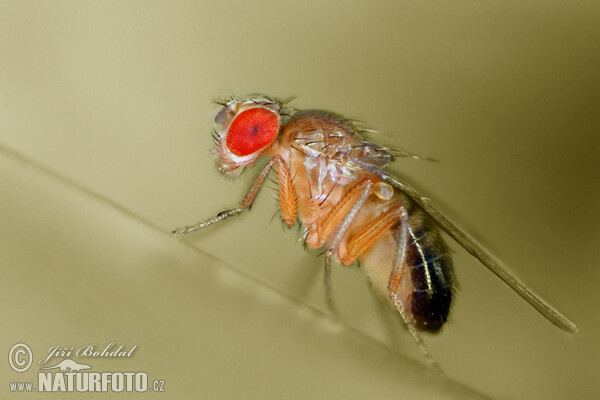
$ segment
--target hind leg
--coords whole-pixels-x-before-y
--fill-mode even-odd
[[[408,215],[405,211],[400,217],[400,227],[396,235],[397,247],[395,256],[388,282],[388,294],[394,306],[400,315],[405,325],[409,331],[414,341],[423,353],[426,360],[430,367],[439,372],[442,372],[441,367],[437,363],[425,345],[415,325],[414,320],[407,310],[398,294],[402,281],[405,264],[406,254],[408,247],[408,232],[409,228],[408,221]]]

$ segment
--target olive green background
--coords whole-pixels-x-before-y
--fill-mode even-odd
[[[130,359],[74,359],[92,365],[94,371],[147,371],[150,380],[164,379],[166,393],[119,394],[126,398],[210,399],[469,398],[480,393],[493,398],[534,399],[595,398],[600,388],[599,214],[600,4],[596,2],[518,1],[486,2],[462,1],[303,1],[194,1],[0,2],[0,321],[0,352],[5,360],[12,345],[23,341],[34,350],[33,368],[19,375],[5,362],[0,366],[0,397],[9,396],[8,382],[37,380],[38,363],[51,346],[138,345]],[[302,250],[299,230],[281,228],[272,189],[263,190],[251,212],[225,224],[182,238],[171,237],[170,229],[201,220],[239,202],[257,169],[250,170],[234,183],[217,175],[210,152],[214,97],[258,92],[281,97],[296,95],[295,108],[325,108],[364,121],[381,132],[370,139],[440,161],[397,159],[391,169],[417,188],[496,255],[539,294],[577,323],[581,331],[572,337],[546,321],[455,243],[451,242],[459,285],[451,320],[438,336],[424,335],[427,345],[447,374],[440,377],[421,368],[423,357],[392,312],[380,306],[358,268],[335,268],[333,289],[343,322],[331,320],[324,301],[320,252]],[[64,396],[35,393],[35,398]]]

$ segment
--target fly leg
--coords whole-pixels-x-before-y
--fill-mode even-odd
[[[331,258],[335,250],[342,240],[352,221],[369,196],[372,192],[373,183],[368,179],[363,181],[350,190],[326,217],[319,235],[322,238],[331,238],[326,242],[324,277],[324,281],[328,306],[333,314],[337,316],[337,312],[333,300],[331,282]]]
[[[402,301],[397,293],[399,289],[402,280],[407,248],[408,248],[408,233],[409,229],[408,220],[408,214],[402,207],[402,212],[400,215],[400,226],[396,235],[397,247],[392,268],[388,282],[388,293],[392,302],[397,310],[415,342],[422,352],[429,366],[438,372],[442,372],[441,368],[437,363],[425,345],[420,335],[415,326],[414,320],[408,313]]]
[[[391,272],[388,281],[388,293],[395,307],[399,313],[417,345],[422,350],[429,365],[438,371],[442,371],[425,346],[421,337],[415,327],[414,321],[408,313],[397,293],[401,283],[406,252],[408,244],[408,213],[403,206],[397,206],[387,211],[371,221],[360,229],[347,243],[345,253],[339,257],[342,264],[349,265],[361,254],[366,250],[386,232],[400,222],[399,229],[396,235],[396,241],[397,245]]]
[[[277,164],[277,168],[279,191],[279,199],[281,214],[285,224],[289,227],[293,226],[296,222],[297,218],[297,197],[295,189],[292,182],[292,178],[290,170],[281,157],[278,156],[274,158]]]
[[[325,255],[324,276],[325,295],[328,308],[335,318],[339,317],[339,314],[333,300],[331,280],[331,264],[330,255],[326,253]]]
[[[276,163],[278,166],[278,171],[280,191],[280,203],[282,206],[282,214],[288,226],[294,225],[296,218],[296,197],[295,192],[291,183],[291,177],[287,166],[281,157],[276,156],[269,161],[256,178],[242,201],[239,207],[225,210],[219,213],[214,217],[198,223],[194,225],[178,228],[172,231],[173,234],[187,234],[202,229],[229,218],[238,215],[247,209],[250,209],[265,181],[270,171]]]

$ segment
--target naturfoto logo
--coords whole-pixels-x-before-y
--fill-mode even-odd
[[[116,367],[120,370],[104,371],[97,371],[90,365],[88,361],[80,362],[73,358],[123,358],[132,357],[138,346],[128,347],[124,345],[117,346],[114,341],[104,346],[93,344],[78,348],[74,347],[53,346],[48,349],[47,356],[39,361],[40,368],[37,372],[37,383],[33,380],[9,382],[9,392],[165,392],[165,381],[161,379],[150,380],[146,371],[129,371]],[[8,360],[9,364],[15,372],[22,373],[28,370],[32,364],[34,356],[30,347],[24,343],[17,343],[10,348]]]

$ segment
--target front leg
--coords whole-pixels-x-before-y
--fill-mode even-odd
[[[250,209],[274,164],[277,162],[283,163],[280,157],[275,157],[268,162],[268,163],[259,174],[251,186],[239,207],[226,210],[219,213],[214,217],[198,223],[194,225],[178,228],[172,231],[173,234],[187,234],[207,227],[241,213],[246,209]]]

